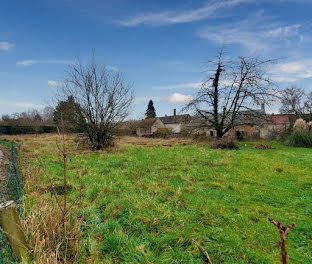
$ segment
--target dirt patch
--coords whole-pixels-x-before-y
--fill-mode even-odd
[[[121,137],[117,138],[117,143],[126,144],[136,145],[143,146],[163,146],[170,147],[174,145],[186,145],[191,143],[191,139],[187,138],[153,138],[137,137],[123,136],[125,137]]]
[[[257,144],[252,147],[255,149],[272,149],[272,147],[268,145],[264,144]]]

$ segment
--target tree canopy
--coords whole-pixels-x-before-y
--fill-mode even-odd
[[[148,104],[147,110],[146,110],[145,114],[146,118],[154,118],[156,117],[156,113],[153,102],[151,99]]]

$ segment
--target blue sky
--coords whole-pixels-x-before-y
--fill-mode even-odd
[[[198,85],[204,77],[205,61],[215,56],[216,52],[225,44],[227,56],[234,58],[240,55],[248,55],[279,59],[278,63],[270,70],[271,76],[281,87],[295,84],[309,91],[312,91],[312,20],[311,16],[312,0],[199,0],[195,1],[187,0],[146,0],[142,1],[128,0],[29,0],[25,1],[15,0],[2,0],[0,6],[0,115],[18,112],[28,109],[42,107],[53,94],[64,77],[64,72],[70,63],[78,57],[84,61],[88,61],[93,49],[98,63],[104,63],[113,70],[118,69],[122,71],[128,81],[133,82],[136,96],[131,117],[138,118],[143,117],[149,99],[154,99],[157,115],[171,114],[173,108],[181,109],[184,103],[196,93]],[[279,105],[274,105],[270,111],[277,111]]]

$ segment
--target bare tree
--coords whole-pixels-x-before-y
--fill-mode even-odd
[[[281,91],[281,104],[280,113],[287,114],[294,114],[300,116],[304,115],[305,109],[305,103],[304,101],[306,96],[304,90],[294,85],[289,88],[287,88]]]
[[[234,127],[238,120],[248,116],[249,120],[256,118],[261,117],[263,113],[254,110],[254,106],[258,105],[269,104],[274,101],[276,91],[276,87],[267,75],[268,64],[274,63],[272,60],[262,60],[256,57],[240,57],[235,61],[226,61],[223,57],[223,51],[219,53],[216,61],[208,61],[209,67],[213,66],[213,75],[205,79],[199,91],[193,100],[184,107],[184,110],[194,110],[199,116],[202,121],[200,125],[203,127],[211,127],[216,130],[218,138],[222,138],[230,129]]]
[[[79,104],[81,108],[82,115],[85,120],[87,133],[92,149],[96,150],[104,148],[112,144],[112,131],[114,127],[128,116],[131,104],[133,100],[132,85],[128,83],[126,83],[121,72],[110,70],[105,67],[98,66],[92,57],[91,62],[86,65],[82,64],[79,60],[74,64],[70,66],[65,80],[64,85],[61,89],[62,95],[66,97],[71,96],[75,99],[75,102]]]
[[[49,106],[45,106],[42,111],[42,115],[41,113],[42,118],[46,125],[53,125],[53,114],[55,110],[54,108]]]
[[[306,112],[310,115],[310,119],[312,120],[312,91],[306,95],[306,97],[305,104],[304,102]]]

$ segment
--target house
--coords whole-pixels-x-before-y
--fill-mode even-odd
[[[294,115],[286,114],[270,114],[272,115],[267,115],[267,116],[260,130],[260,137],[265,139],[268,138],[278,137],[280,135],[284,133],[288,130],[291,129],[292,125],[291,125],[296,118]]]
[[[154,133],[160,128],[166,128],[162,121],[161,122],[160,118],[149,118],[141,121],[137,126],[136,131],[136,135],[139,136],[150,136]]]
[[[127,120],[129,121],[125,121],[117,123],[115,127],[114,132],[117,135],[135,135],[136,133],[136,128],[138,124],[141,121],[133,120]]]
[[[266,116],[264,106],[263,104],[260,109],[239,111],[236,115],[235,121],[234,122],[234,126],[223,136],[230,138],[259,138],[260,136],[261,127]],[[187,129],[189,133],[196,134],[205,134],[208,136],[215,137],[217,136],[217,132],[213,126],[209,126],[209,123],[203,117],[199,115],[195,115],[187,125]],[[231,115],[228,115],[224,122],[225,126],[231,123]],[[219,118],[222,118],[221,114]]]
[[[160,117],[159,118],[165,126],[167,128],[173,133],[181,133],[181,131],[185,129],[186,125],[190,122],[191,118],[189,114],[177,115],[176,113],[176,109],[173,110],[173,114],[172,116],[168,116]]]

